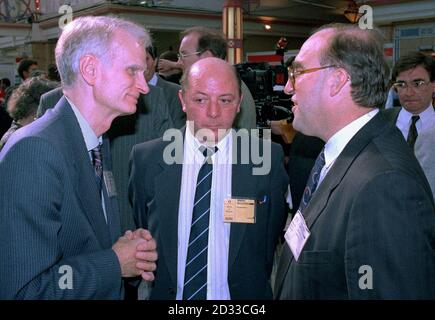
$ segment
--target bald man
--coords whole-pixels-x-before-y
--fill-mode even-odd
[[[283,154],[279,145],[250,137],[246,129],[247,145],[262,147],[260,155],[271,162],[268,171],[257,176],[251,150],[242,150],[240,140],[235,138],[243,129],[237,132],[231,130],[242,99],[239,80],[234,68],[222,59],[211,57],[196,61],[183,77],[180,98],[188,120],[186,129],[176,136],[175,147],[182,152],[175,163],[168,161],[168,152],[174,145],[166,140],[160,139],[138,145],[133,149],[131,157],[130,194],[133,204],[136,221],[139,226],[147,226],[156,238],[160,249],[157,275],[151,294],[151,299],[221,300],[236,299],[272,299],[270,278],[275,247],[286,218],[285,197],[288,182],[283,163]],[[244,211],[246,219],[241,218],[240,211]],[[249,161],[239,161],[244,157],[249,157]],[[224,217],[224,212],[229,213],[231,217]]]

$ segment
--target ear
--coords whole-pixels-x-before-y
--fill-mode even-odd
[[[214,56],[210,50],[208,50],[204,51],[204,52],[200,54],[201,58],[203,58],[214,57]]]
[[[330,86],[330,96],[332,97],[338,94],[350,79],[348,74],[345,70],[341,68],[338,68],[334,70],[332,77],[331,76],[329,80]]]
[[[80,58],[79,65],[79,70],[82,77],[87,84],[91,85],[91,86],[95,84],[95,81],[97,77],[97,70],[99,66],[99,61],[95,56],[91,55],[85,55]]]
[[[186,105],[185,103],[182,89],[181,88],[178,92],[178,94],[180,101],[182,105],[182,108],[183,112],[187,113],[186,112]]]

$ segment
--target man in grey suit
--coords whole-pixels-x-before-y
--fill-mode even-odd
[[[429,185],[420,166],[398,130],[388,123],[378,109],[384,106],[387,93],[388,68],[383,55],[382,43],[376,30],[364,30],[355,25],[327,25],[313,34],[303,45],[289,72],[289,80],[285,88],[286,93],[293,93],[294,128],[307,135],[320,137],[326,143],[313,168],[300,206],[285,235],[286,239],[278,266],[274,294],[277,299],[435,299],[435,207]]]
[[[129,188],[136,220],[139,226],[146,227],[155,235],[160,250],[158,267],[151,291],[151,299],[224,299],[272,299],[270,280],[275,248],[286,220],[285,197],[288,181],[283,162],[283,152],[279,145],[256,138],[243,129],[236,132],[231,129],[241,101],[240,82],[234,68],[223,60],[214,57],[198,60],[183,77],[180,98],[188,120],[185,131],[174,130],[175,138],[175,163],[171,162],[172,146],[166,137],[134,146],[131,158],[132,169]],[[257,173],[253,158],[255,146],[263,157],[268,169]],[[212,171],[204,172],[207,162],[212,160]],[[208,149],[213,153],[206,161],[204,151]],[[249,142],[238,138],[243,131]],[[208,190],[202,187],[208,182]]]
[[[156,86],[162,89],[164,93],[165,97],[167,101],[171,116],[174,124],[174,128],[181,129],[186,123],[186,116],[182,109],[181,103],[179,98],[178,93],[181,88],[180,86],[174,83],[167,81],[161,77],[156,73],[157,57],[157,49],[153,46],[149,46],[146,49],[147,58],[146,56],[147,71],[145,73],[145,78],[149,85]]]
[[[109,128],[114,118],[120,115],[135,113],[139,94],[149,91],[144,78],[144,47],[150,40],[148,33],[139,26],[121,19],[106,17],[81,17],[68,24],[63,30],[56,47],[56,60],[61,78],[64,97],[46,115],[14,134],[0,154],[0,222],[0,298],[7,299],[121,299],[123,294],[122,278],[141,276],[146,280],[152,280],[157,257],[155,242],[148,231],[141,229],[121,235],[119,216],[107,142],[101,137]]]
[[[135,227],[131,206],[128,199],[128,158],[133,146],[137,144],[163,136],[164,132],[174,126],[164,92],[161,88],[150,85],[148,94],[140,94],[134,114],[116,118],[112,124],[106,135],[110,141],[110,150],[112,161],[112,167],[116,190],[121,216],[121,228],[123,231],[131,229]],[[40,117],[49,109],[55,106],[63,94],[61,87],[44,94],[41,98],[37,116]]]

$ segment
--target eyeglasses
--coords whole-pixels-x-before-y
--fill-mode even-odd
[[[398,91],[404,91],[410,87],[414,89],[415,90],[421,90],[427,85],[431,82],[429,81],[419,80],[415,80],[408,83],[404,81],[399,81],[393,84],[393,87]]]
[[[293,89],[295,90],[295,85],[296,77],[303,74],[315,72],[321,70],[328,68],[337,68],[340,66],[334,65],[327,65],[329,66],[324,66],[320,67],[307,69],[303,70],[293,70],[293,69],[290,65],[288,68],[288,75],[290,80],[292,84]]]
[[[201,51],[196,51],[198,52],[188,53],[183,53],[181,52],[177,53],[178,60],[179,58],[180,60],[185,58],[189,56],[195,55],[199,55],[203,52]]]

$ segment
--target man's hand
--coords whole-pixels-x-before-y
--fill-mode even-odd
[[[133,232],[129,231],[122,237],[120,237],[116,243],[112,247],[118,257],[120,264],[123,277],[132,277],[141,275],[144,280],[150,281],[154,280],[154,276],[153,272],[156,268],[157,253],[156,248],[156,243],[149,232],[149,231],[143,229],[139,229]]]
[[[153,271],[157,268],[155,263],[158,257],[156,249],[156,243],[151,234],[148,230],[142,229],[138,229],[133,232],[129,230],[125,233],[125,237],[132,241],[139,239],[145,240],[138,243],[136,247],[136,252],[135,257],[137,260],[136,264],[136,268],[142,270],[141,276],[144,280],[149,281],[154,280],[154,276]]]
[[[164,72],[164,73],[172,71],[174,69],[178,69],[182,70],[182,67],[180,63],[178,62],[168,60],[164,59],[159,59],[157,68],[159,72]]]

